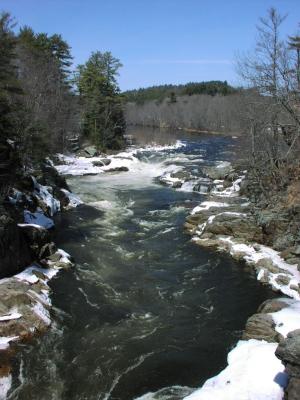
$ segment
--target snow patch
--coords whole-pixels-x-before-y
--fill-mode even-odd
[[[195,207],[191,212],[192,215],[202,211],[205,210],[207,210],[213,207],[217,207],[220,208],[225,207],[229,207],[229,203],[210,201],[205,201],[201,203],[200,204],[200,205]]]
[[[14,336],[10,337],[0,337],[0,350],[5,350],[9,348],[9,344],[11,341],[15,341],[19,339],[19,336]]]
[[[25,224],[19,224],[20,227],[24,227],[25,225],[42,227],[46,229],[51,229],[54,225],[54,223],[52,219],[46,216],[40,208],[38,208],[36,212],[33,212],[33,213],[28,210],[24,210],[24,220]]]
[[[83,204],[83,201],[77,196],[73,193],[65,189],[61,189],[62,192],[68,197],[69,201],[68,208],[76,208],[78,205]]]
[[[300,328],[300,301],[296,301],[291,299],[286,299],[285,302],[289,305],[278,312],[271,313],[272,318],[276,325],[275,329],[278,332],[285,337],[286,337],[288,333],[292,331]]]
[[[218,375],[206,381],[203,387],[183,399],[188,400],[262,400],[282,400],[284,393],[284,388],[287,383],[287,376],[284,372],[284,367],[280,360],[275,356],[275,351],[278,343],[269,343],[262,341],[253,339],[246,341],[239,341],[234,349],[228,355],[228,366]]]
[[[10,390],[12,383],[12,377],[10,373],[8,376],[6,376],[0,377],[0,400],[5,400],[7,397],[8,391]]]

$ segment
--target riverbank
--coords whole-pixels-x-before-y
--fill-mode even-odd
[[[247,186],[246,171],[236,172],[231,165],[219,166],[206,171],[207,176],[214,180],[214,185],[211,189],[209,198],[195,207],[187,218],[185,229],[192,237],[192,241],[202,247],[229,253],[234,259],[243,260],[255,270],[259,281],[272,287],[275,292],[284,294],[292,299],[280,298],[262,305],[257,313],[248,319],[243,337],[228,355],[228,366],[217,376],[208,380],[199,390],[186,398],[187,400],[248,398],[259,399],[282,399],[285,391],[286,399],[296,399],[299,391],[300,353],[299,341],[300,335],[300,260],[298,256],[298,245],[279,252],[263,244],[270,241],[270,236],[277,234],[276,240],[279,244],[283,239],[279,238],[278,231],[266,232],[257,220],[258,210],[253,211],[253,204],[241,194],[241,185]],[[293,368],[289,367],[285,370],[284,366],[290,364],[289,348],[293,342]],[[285,236],[282,230],[280,236]],[[277,358],[283,360],[284,365]]]
[[[52,163],[48,160],[41,165],[41,170],[33,170],[26,173],[20,173],[6,197],[4,204],[1,208],[1,234],[0,238],[2,262],[0,269],[0,289],[1,293],[0,310],[0,398],[5,399],[12,382],[12,361],[20,343],[28,343],[35,337],[44,334],[52,324],[51,311],[52,307],[51,292],[48,282],[56,276],[60,271],[70,269],[73,265],[70,255],[55,245],[52,238],[52,231],[54,227],[53,217],[58,212],[80,204],[80,200],[70,192],[64,179],[59,176]]]

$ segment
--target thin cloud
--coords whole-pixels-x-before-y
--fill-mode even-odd
[[[144,64],[192,64],[209,65],[215,64],[228,65],[232,64],[232,60],[222,59],[180,59],[176,60],[160,59],[147,59],[143,60],[140,60],[139,63]]]

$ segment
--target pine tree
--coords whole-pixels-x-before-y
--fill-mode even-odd
[[[109,52],[102,53],[98,51],[92,54],[87,62],[83,65],[78,66],[76,79],[78,90],[83,108],[83,133],[93,141],[97,146],[103,150],[107,148],[117,148],[121,146],[123,133],[125,128],[125,124],[120,93],[117,82],[118,70],[122,66],[119,60]]]
[[[10,136],[10,134],[14,134],[13,117],[12,113],[14,109],[14,105],[10,97],[12,94],[20,92],[20,88],[18,84],[16,67],[14,63],[16,40],[12,30],[14,26],[14,22],[9,13],[2,13],[0,16],[0,132],[1,138],[6,138]]]

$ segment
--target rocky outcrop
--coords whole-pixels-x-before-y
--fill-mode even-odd
[[[287,372],[289,376],[289,381],[285,391],[285,400],[299,400],[300,396],[300,329],[298,329],[289,333],[286,339],[282,340],[277,348],[276,352],[276,356],[284,363]]]
[[[25,236],[21,228],[18,227],[16,223],[4,208],[0,206],[0,260],[1,258],[0,267],[0,279],[4,277],[13,275],[19,272],[33,261],[33,256]]]

